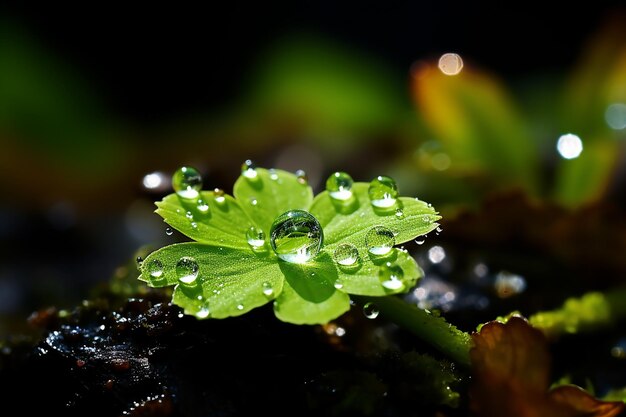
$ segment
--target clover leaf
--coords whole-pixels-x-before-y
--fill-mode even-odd
[[[192,167],[182,167],[173,177],[174,192],[157,203],[157,213],[171,226],[195,241],[169,245],[154,251],[140,265],[140,279],[152,287],[175,286],[172,301],[197,318],[221,318],[241,315],[272,300],[276,317],[283,321],[298,324],[324,324],[346,312],[350,306],[349,295],[382,296],[403,292],[412,287],[421,275],[421,270],[405,250],[394,247],[436,229],[440,217],[430,205],[414,198],[398,197],[395,182],[389,177],[379,176],[370,183],[354,183],[346,173],[335,173],[328,179],[327,190],[314,197],[303,172],[295,174],[280,170],[257,168],[248,160],[234,186],[234,198],[220,190],[202,191],[202,178]]]

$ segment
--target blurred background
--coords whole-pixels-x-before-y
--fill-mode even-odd
[[[253,159],[259,166],[306,171],[315,192],[322,190],[326,177],[336,170],[348,171],[356,181],[366,181],[382,173],[396,178],[401,193],[431,202],[444,214],[443,226],[462,211],[479,209],[485,200],[504,192],[516,192],[528,201],[572,211],[599,204],[615,206],[622,214],[625,206],[626,72],[626,9],[617,1],[596,1],[583,8],[550,12],[514,4],[500,10],[467,3],[452,5],[444,2],[342,3],[321,0],[297,4],[222,2],[215,10],[178,6],[98,6],[65,8],[49,3],[34,8],[17,5],[0,7],[0,298],[0,336],[11,332],[12,320],[49,305],[70,306],[86,295],[94,284],[106,281],[144,245],[160,246],[180,237],[165,235],[165,226],[153,210],[153,202],[170,192],[170,176],[179,165],[193,165],[202,172],[206,189],[220,187],[229,192],[244,160]],[[510,274],[508,284],[520,283]]]

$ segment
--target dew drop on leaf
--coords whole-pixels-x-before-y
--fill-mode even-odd
[[[272,168],[272,169],[269,170],[269,173],[270,179],[275,181],[279,179],[279,178],[278,174],[276,170]]]
[[[226,200],[225,198],[225,194],[223,190],[219,188],[215,188],[213,192],[214,192],[215,202],[219,204],[223,204]]]
[[[199,268],[197,262],[193,258],[189,257],[183,257],[177,262],[176,267],[176,273],[178,278],[181,283],[188,285],[194,284],[198,276],[198,272]]]
[[[253,206],[257,206],[258,204],[258,200],[256,198],[252,197],[251,199],[250,197],[250,204]]]
[[[164,273],[163,266],[162,262],[158,259],[154,259],[149,262],[147,266],[147,270],[150,276],[151,277],[157,279],[162,277]]]
[[[241,174],[248,179],[252,180],[257,179],[258,174],[256,166],[250,159],[247,159],[242,165],[241,170]]]
[[[371,302],[367,302],[363,307],[363,312],[366,318],[370,319],[374,319],[377,318],[380,312],[377,305]]]
[[[308,177],[305,171],[301,169],[300,169],[295,172],[295,173],[298,183],[304,185],[308,184]]]
[[[251,226],[246,232],[246,240],[253,250],[261,249],[265,244],[265,235],[263,231],[255,226]]]
[[[399,290],[404,288],[403,277],[404,279],[404,273],[402,269],[397,265],[388,262],[382,265],[379,270],[379,279],[382,286],[390,290]]]
[[[190,224],[193,229],[197,229],[198,226],[196,222],[191,222],[191,224]]]
[[[244,309],[244,305],[242,304],[238,304],[236,308],[238,309],[236,310],[240,310],[240,311]]]
[[[210,210],[210,208],[207,202],[202,199],[198,199],[197,204],[197,208],[198,212],[204,215],[208,214]]]
[[[201,307],[199,311],[195,314],[197,318],[203,319],[208,317],[210,312],[209,309],[208,302]]]
[[[344,172],[335,172],[327,179],[326,184],[326,188],[331,198],[341,201],[345,201],[351,199],[352,193],[353,180],[350,175]]]
[[[181,167],[176,171],[172,177],[172,185],[175,191],[181,198],[188,199],[193,199],[197,198],[202,187],[202,178],[199,172],[195,168],[189,167]]]
[[[372,205],[377,208],[389,208],[395,205],[398,195],[398,189],[395,180],[387,176],[378,176],[369,183],[368,194]]]
[[[343,287],[344,286],[342,281],[339,279],[337,279],[334,284],[334,287],[339,290],[341,290]]]
[[[333,258],[336,263],[342,266],[352,266],[356,264],[359,260],[358,250],[353,244],[345,243],[338,246],[333,253]]]
[[[374,255],[380,256],[388,254],[392,249],[395,244],[395,236],[391,230],[383,226],[373,226],[367,233],[365,237],[365,244],[369,252]]]
[[[193,220],[193,215],[191,211],[187,211],[185,215],[187,219],[192,220]]]
[[[274,291],[272,285],[268,282],[263,282],[262,286],[263,290],[262,291],[264,295],[268,297],[272,296]]]
[[[402,218],[404,217],[404,213],[402,209],[401,208],[397,208],[395,212],[396,217],[398,218]]]
[[[275,219],[270,230],[270,243],[272,248],[278,257],[283,260],[292,263],[304,263],[315,257],[319,252],[323,242],[323,232],[321,226],[316,218],[309,213],[303,210],[292,210],[282,214]]]

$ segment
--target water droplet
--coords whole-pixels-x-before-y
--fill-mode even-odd
[[[209,310],[208,303],[205,303],[196,314],[195,314],[197,318],[203,319],[208,317],[210,312]]]
[[[349,200],[352,196],[352,192],[353,180],[350,175],[344,172],[335,172],[327,179],[326,184],[326,189],[329,193],[330,197],[336,200],[344,201]]]
[[[438,235],[443,231],[443,228],[439,226],[438,226],[435,231],[437,236]]]
[[[390,290],[399,290],[404,288],[403,278],[404,274],[403,270],[397,265],[387,262],[386,264],[381,266],[379,270],[379,279],[382,286]]]
[[[174,233],[172,228],[171,227],[167,227],[165,230],[166,235],[169,236],[173,235],[173,233]]]
[[[250,204],[254,206],[257,206],[258,204],[258,200],[256,198],[252,197],[251,199],[250,197]]]
[[[157,259],[154,259],[149,262],[147,266],[147,270],[150,276],[151,277],[157,279],[161,278],[164,274],[163,265],[161,261]]]
[[[207,202],[202,199],[198,199],[197,204],[197,209],[201,214],[205,215],[209,213],[210,209],[210,208]]]
[[[334,284],[334,287],[339,290],[341,290],[344,286],[342,281],[338,279],[337,279]]]
[[[263,294],[268,297],[270,297],[272,296],[274,291],[272,285],[268,282],[263,282],[262,286],[263,288]]]
[[[193,258],[189,257],[183,257],[177,262],[176,267],[176,271],[179,281],[184,284],[190,285],[195,283],[198,273],[199,268],[197,262]]]
[[[190,224],[193,229],[197,229],[198,226],[196,222],[191,222]]]
[[[214,195],[216,203],[221,204],[222,204],[226,201],[225,196],[225,194],[223,190],[219,188],[215,188],[213,192],[214,192]]]
[[[202,178],[199,172],[195,168],[189,167],[180,167],[174,174],[172,178],[172,185],[177,194],[182,198],[187,199],[193,199],[197,198],[202,187]]]
[[[333,258],[338,265],[345,266],[352,266],[356,264],[359,260],[358,249],[353,244],[345,243],[338,246],[335,250],[333,254]]]
[[[143,262],[143,258],[141,256],[137,256],[136,258],[136,262],[140,267]]]
[[[398,218],[402,218],[404,217],[404,213],[402,209],[401,208],[397,208],[395,212],[396,217]]]
[[[252,161],[248,159],[242,164],[241,171],[242,175],[247,178],[252,180],[257,178],[258,174],[256,167],[256,166]]]
[[[242,304],[238,304],[236,308],[238,309],[236,310],[240,310],[240,311],[244,309],[244,305]]]
[[[282,214],[275,219],[270,230],[270,243],[272,248],[279,258],[285,261],[293,263],[304,263],[315,257],[319,253],[323,240],[323,231],[317,219],[309,213],[303,210],[292,210]]]
[[[431,223],[431,220],[430,215],[425,214],[425,215],[422,216],[422,221],[426,223]]]
[[[279,179],[279,178],[278,174],[276,170],[272,168],[272,169],[269,170],[270,179],[275,181]]]
[[[419,245],[423,245],[425,243],[425,239],[417,238],[419,239],[415,239],[415,243]]]
[[[383,226],[375,226],[368,231],[365,237],[365,244],[371,254],[380,256],[388,254],[392,249],[395,244],[395,236],[391,230]]]
[[[296,177],[297,175],[297,180],[300,184],[305,185],[308,183],[308,177],[305,171],[301,169],[297,170],[295,173]]]
[[[265,235],[263,231],[255,226],[251,226],[246,233],[246,238],[248,243],[254,251],[261,248],[265,245]]]
[[[371,181],[368,191],[369,198],[372,205],[378,208],[389,208],[395,205],[398,194],[397,186],[394,180],[387,176],[379,176]]]
[[[363,307],[363,312],[365,316],[369,319],[373,319],[377,318],[380,312],[377,305],[371,302],[367,302]]]
[[[191,211],[187,211],[185,215],[187,219],[192,220],[193,220],[193,215]]]

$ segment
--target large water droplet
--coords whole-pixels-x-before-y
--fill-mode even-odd
[[[377,318],[380,312],[378,306],[371,302],[367,302],[363,307],[363,312],[365,316],[369,319],[373,319]]]
[[[193,258],[189,257],[183,257],[177,262],[176,267],[176,271],[179,281],[184,284],[189,285],[194,284],[198,275],[199,268],[197,262]]]
[[[301,169],[300,169],[295,172],[297,179],[297,180],[300,184],[304,185],[308,184],[308,177],[305,171]]]
[[[199,172],[195,168],[189,167],[180,167],[174,174],[172,178],[172,185],[177,194],[184,199],[193,199],[197,198],[202,187],[202,178]]]
[[[393,179],[387,176],[379,176],[371,181],[368,191],[369,198],[372,205],[378,208],[389,208],[395,205],[398,195],[397,185]]]
[[[241,172],[243,176],[249,179],[256,179],[258,174],[256,167],[256,165],[252,161],[248,159],[243,163],[241,168]]]
[[[390,290],[399,290],[404,288],[404,281],[403,283],[404,274],[403,270],[397,265],[387,262],[386,264],[381,266],[379,270],[379,279],[382,286]]]
[[[270,243],[272,248],[279,258],[285,261],[293,263],[303,263],[308,261],[314,257],[319,253],[323,240],[323,231],[317,219],[309,213],[303,210],[292,210],[278,216],[274,221],[271,227],[270,234]]]
[[[345,266],[353,266],[359,261],[359,257],[358,250],[353,244],[345,243],[338,246],[335,250],[333,254],[333,258],[338,265]]]
[[[367,233],[365,237],[365,243],[369,252],[374,255],[380,256],[388,254],[392,249],[395,244],[395,237],[393,232],[389,229],[383,226],[373,226]]]
[[[329,193],[330,197],[336,200],[344,201],[349,200],[352,196],[352,192],[353,180],[350,175],[344,172],[335,172],[327,179],[326,184],[326,189]]]
[[[253,250],[257,250],[261,248],[265,245],[265,235],[263,231],[255,226],[251,226],[246,233],[246,238],[248,243]]]
[[[161,261],[157,259],[152,259],[147,265],[147,270],[150,276],[151,277],[157,279],[161,278],[164,274],[163,265]]]

